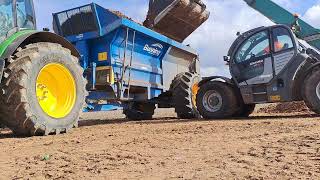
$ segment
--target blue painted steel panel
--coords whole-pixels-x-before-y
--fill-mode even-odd
[[[87,104],[87,108],[83,109],[83,112],[93,112],[106,111],[110,111],[121,110],[124,108],[120,105],[122,104]]]
[[[95,71],[91,64],[96,64],[97,68],[107,66],[113,69],[115,79],[119,80],[124,68],[123,63],[128,65],[132,59],[132,66],[127,68],[124,78],[124,86],[127,87],[129,86],[128,80],[130,71],[130,85],[146,88],[148,89],[148,98],[150,99],[159,96],[163,91],[163,78],[162,61],[169,48],[173,46],[183,51],[183,52],[197,56],[197,53],[191,48],[175,41],[165,36],[151,30],[139,24],[125,18],[120,17],[96,4],[82,6],[82,9],[73,8],[78,14],[73,14],[73,16],[68,16],[70,10],[65,11],[54,14],[56,25],[57,33],[63,36],[65,35],[62,32],[72,33],[66,29],[62,30],[68,25],[77,23],[71,21],[81,21],[81,19],[92,17],[93,23],[89,33],[85,31],[78,34],[66,35],[65,37],[76,46],[81,55],[80,64],[85,69],[90,68]],[[107,106],[97,105],[92,105],[92,109],[97,110],[108,109],[108,110],[116,108],[118,105],[108,104]],[[64,25],[59,24],[59,16],[62,12],[70,20],[63,19]],[[101,99],[105,98],[95,93],[91,93],[89,98],[97,99]],[[107,57],[102,59],[98,56],[104,53]],[[113,89],[116,91],[118,87],[113,85]],[[80,28],[75,31],[79,31],[87,28]],[[89,79],[90,82],[95,82],[95,79]]]
[[[97,4],[93,3],[94,4],[88,4],[94,9],[96,14],[95,13],[96,18],[95,20],[99,25],[99,30],[98,28],[96,32],[86,32],[81,35],[77,34],[72,36],[67,36],[66,38],[70,41],[72,42],[84,39],[93,38],[99,36],[103,36],[113,31],[122,26],[131,28],[132,29],[142,33],[150,37],[147,38],[153,38],[163,42],[169,45],[185,51],[195,55],[197,55],[197,52],[193,49],[176,41],[156,32],[139,24],[128,19],[117,16],[113,13],[108,10],[103,8]],[[58,12],[60,13],[54,13],[54,18],[58,19],[56,18],[57,14],[62,13],[62,12]],[[80,7],[82,7],[89,6],[87,5],[83,6]],[[62,11],[67,12],[71,10],[66,10],[67,11]],[[75,8],[71,9],[72,10],[77,8]]]

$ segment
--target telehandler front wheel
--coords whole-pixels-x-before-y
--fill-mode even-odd
[[[320,114],[320,67],[316,68],[305,78],[304,85],[302,89],[302,95],[305,102],[309,109],[313,111],[318,114]]]
[[[198,110],[204,119],[220,119],[233,117],[231,116],[234,115],[238,109],[238,100],[235,92],[233,88],[226,84],[222,82],[218,82],[214,81],[215,82],[208,82],[200,87],[200,89],[197,96],[197,106]]]
[[[244,118],[248,118],[254,111],[256,106],[255,104],[251,104],[245,105],[247,104],[242,104],[240,108],[233,116],[233,117]]]
[[[58,134],[61,132],[66,132],[70,129],[78,125],[79,116],[82,111],[87,93],[85,89],[86,81],[83,77],[83,71],[78,63],[78,59],[70,54],[72,53],[58,44],[42,42],[40,43],[30,44],[23,48],[19,48],[13,58],[9,60],[10,64],[6,67],[4,78],[1,85],[4,94],[0,98],[0,117],[3,123],[12,130],[15,134],[24,136],[41,135]]]

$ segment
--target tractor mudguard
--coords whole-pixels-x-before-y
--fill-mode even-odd
[[[209,77],[206,77],[202,79],[199,83],[199,86],[201,86],[206,83],[210,81],[216,80],[224,82],[230,85],[234,86],[235,84],[233,80],[229,78],[221,76],[213,76]]]
[[[64,38],[56,34],[49,32],[39,32],[35,31],[33,32],[27,33],[20,36],[12,43],[7,47],[5,52],[4,53],[1,58],[4,59],[6,59],[10,57],[17,49],[19,47],[32,43],[43,42],[47,42],[56,43],[61,45],[66,48],[70,50],[72,54],[73,55],[79,58],[81,56],[80,55],[76,48],[68,41]]]
[[[80,55],[76,48],[68,41],[62,37],[53,33],[49,32],[39,32],[36,31],[28,33],[22,35],[17,38],[8,46],[3,54],[0,58],[0,81],[1,83],[6,59],[13,55],[18,48],[26,45],[32,43],[42,42],[46,42],[57,43],[70,50],[73,56],[80,57]]]

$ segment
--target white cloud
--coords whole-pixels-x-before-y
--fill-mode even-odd
[[[202,67],[201,71],[201,75],[204,77],[207,77],[220,74],[224,74],[224,72],[222,72],[226,69],[220,69],[217,67]]]
[[[315,5],[309,9],[307,11],[303,17],[305,20],[313,26],[316,27],[320,27],[320,4],[316,4],[318,5]]]

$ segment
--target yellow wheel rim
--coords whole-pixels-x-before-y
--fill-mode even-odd
[[[192,102],[194,107],[198,107],[196,105],[198,90],[199,92],[200,88],[198,84],[199,83],[195,83],[192,87]]]
[[[36,93],[38,102],[44,112],[48,115],[52,117],[57,119],[66,117],[71,111],[75,104],[76,98],[76,84],[74,79],[70,71],[64,66],[60,64],[56,63],[50,63],[42,68],[38,75],[36,83]]]

